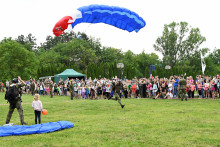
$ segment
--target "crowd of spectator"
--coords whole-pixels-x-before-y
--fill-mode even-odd
[[[160,98],[167,99],[178,98],[178,88],[179,76],[172,76],[168,79],[166,78],[162,78],[150,76],[149,78],[139,78],[141,79],[133,78],[132,80],[124,79],[119,79],[115,77],[111,79],[102,78],[98,79],[93,79],[89,78],[84,80],[82,79],[68,79],[64,80],[60,79],[59,83],[53,83],[52,80],[48,79],[43,80],[43,81],[31,79],[26,81],[26,85],[22,88],[23,94],[32,94],[37,93],[41,95],[49,95],[52,90],[53,95],[57,95],[66,96],[70,95],[70,85],[73,84],[74,97],[77,99],[79,98],[86,99],[106,99],[110,95],[111,91],[112,84],[117,82],[121,80],[123,84],[123,89],[121,90],[120,97],[125,98],[153,98],[155,99]],[[220,87],[219,89],[220,81],[220,75],[214,76],[213,77],[209,76],[202,75],[198,75],[194,80],[192,76],[185,77],[186,81],[187,81],[186,90],[188,98],[194,98],[196,97],[201,99],[204,98],[215,98],[220,97]],[[1,90],[3,93],[5,88],[4,83],[0,83]],[[10,81],[6,81],[6,89],[10,85]]]

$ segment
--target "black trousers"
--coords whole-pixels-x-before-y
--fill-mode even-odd
[[[41,121],[41,111],[35,110],[34,109],[35,115],[35,124],[37,124],[37,118],[40,125]]]

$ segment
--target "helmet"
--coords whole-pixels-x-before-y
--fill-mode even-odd
[[[14,78],[12,81],[12,83],[18,83],[18,78]]]

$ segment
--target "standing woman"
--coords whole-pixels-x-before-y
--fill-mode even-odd
[[[158,82],[154,81],[153,88],[152,87],[153,93],[153,98],[157,97],[156,96],[156,93],[158,88],[157,87],[157,83]]]
[[[202,98],[205,98],[204,91],[204,83],[205,85],[203,78],[200,79],[202,87],[201,90]]]
[[[195,85],[194,82],[192,82],[190,87],[191,93],[191,98],[194,98]]]
[[[137,95],[136,94],[137,87],[135,83],[135,81],[131,87],[132,91],[132,94],[135,99]]]
[[[91,99],[95,99],[95,88],[94,84],[93,84],[90,89],[91,97]]]
[[[81,96],[82,94],[82,99],[85,99],[85,88],[83,84],[81,88],[82,88],[81,91],[82,89],[82,93]]]
[[[218,81],[219,81],[217,77],[216,76],[214,80],[213,78],[215,85],[215,97],[219,96],[218,95],[218,88],[217,84],[218,86]]]
[[[212,97],[214,100],[215,94],[215,81],[213,80],[212,79],[210,83],[212,84],[210,84],[211,88],[211,91]]]
[[[78,98],[78,93],[77,84],[75,84],[74,87],[74,97],[77,98]]]
[[[190,98],[191,91],[190,88],[190,84],[189,80],[187,80],[186,91],[188,95],[188,98]]]
[[[173,88],[173,80],[170,79],[168,84],[168,88],[169,96],[172,100],[173,97],[173,90],[172,92]]]
[[[202,85],[200,81],[198,81],[197,88],[198,88],[199,98],[202,98],[202,90],[201,92],[202,88]]]
[[[106,85],[104,84],[106,84],[105,82],[102,86],[102,94],[104,99],[106,99]]]
[[[101,87],[102,86],[98,84],[96,89],[97,91],[97,98],[98,100],[101,99],[102,92]]]
[[[205,96],[207,99],[209,95],[208,93],[209,89],[209,84],[208,79],[206,79],[206,83],[204,84]]]
[[[110,88],[109,82],[106,87],[106,97],[108,98],[110,96],[110,92],[111,86]]]
[[[152,96],[152,84],[150,80],[149,79],[149,83],[147,87],[148,87],[149,97],[150,99]]]
[[[78,97],[81,99],[82,90],[81,89],[80,85],[78,85],[77,89],[78,93]]]
[[[219,99],[220,97],[220,77],[218,80],[217,89],[218,87]]]
[[[44,95],[44,88],[43,81],[40,86],[40,95]]]

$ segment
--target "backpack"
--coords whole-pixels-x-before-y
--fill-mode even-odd
[[[18,95],[18,91],[16,87],[16,85],[11,85],[13,86],[9,86],[7,91],[6,92],[5,96],[5,100],[9,100],[7,101],[11,103],[16,103],[18,99],[17,100]]]

